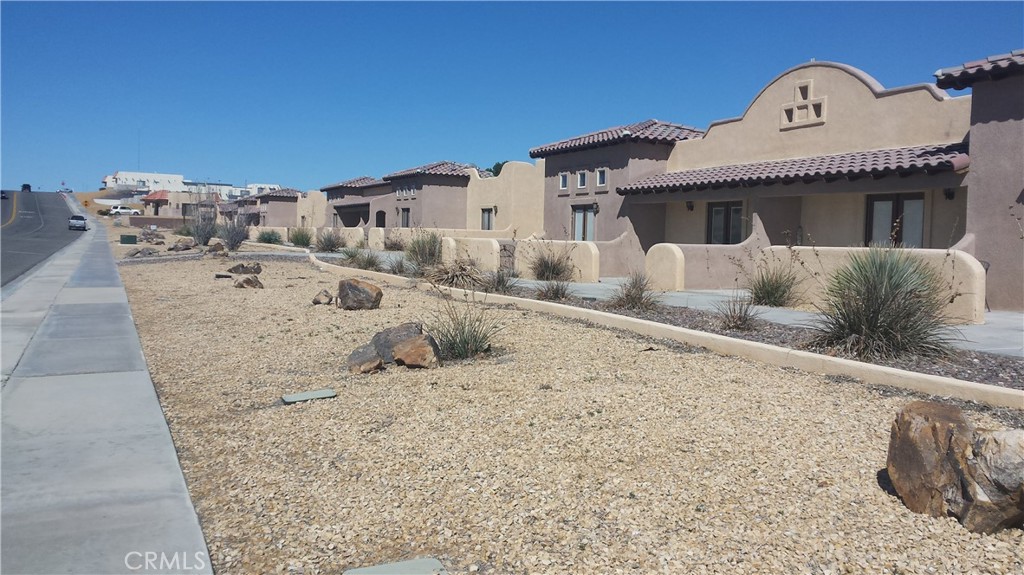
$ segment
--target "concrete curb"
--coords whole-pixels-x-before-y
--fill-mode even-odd
[[[721,354],[740,357],[780,367],[790,367],[813,373],[854,377],[868,384],[886,385],[938,396],[962,399],[999,407],[1024,409],[1024,391],[985,384],[903,370],[740,339],[562,304],[432,285],[400,276],[326,264],[310,254],[310,262],[341,275],[352,277],[365,277],[393,283],[406,283],[424,291],[440,290],[458,298],[466,297],[476,301],[497,304],[510,304],[522,309],[547,313],[567,318],[588,321],[601,326],[626,330],[642,335],[702,347]]]
[[[307,250],[308,258],[311,264],[317,266],[323,271],[330,271],[338,275],[349,278],[355,278],[368,279],[383,282],[387,284],[393,284],[403,285],[407,287],[415,287],[418,282],[416,280],[401,276],[357,268],[353,268],[327,263],[319,259],[311,252]]]

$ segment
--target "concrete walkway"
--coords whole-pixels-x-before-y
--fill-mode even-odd
[[[2,325],[2,443],[0,457],[2,546],[0,550],[0,570],[4,573],[212,573],[205,540],[189,495],[166,422],[150,378],[125,293],[102,225],[90,224],[92,229],[32,272],[4,287],[0,309]]]

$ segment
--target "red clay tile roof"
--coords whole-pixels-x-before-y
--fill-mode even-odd
[[[1020,49],[1008,54],[998,55],[952,67],[940,69],[935,74],[937,87],[944,89],[963,89],[969,87],[975,82],[983,80],[993,80],[1012,75],[1024,73],[1024,49]]]
[[[464,164],[448,161],[441,161],[393,173],[382,177],[386,181],[423,174],[462,177],[469,178],[468,169],[477,169],[481,178],[493,177],[492,173],[486,170],[482,170],[471,164]]]
[[[931,173],[963,170],[970,164],[967,143],[948,144],[864,151],[695,169],[655,175],[617,189],[617,194],[626,195],[743,187],[780,183],[831,181],[845,177],[883,176],[892,174]]]
[[[141,199],[141,202],[145,203],[148,202],[165,201],[169,201],[168,194],[170,193],[166,190],[159,190],[151,193]]]
[[[385,184],[386,182],[380,179],[377,179],[367,176],[360,177],[341,182],[328,185],[320,188],[320,191],[325,192],[331,189],[343,188],[360,189]]]
[[[252,196],[248,196],[248,198],[279,197],[302,197],[302,192],[289,188],[282,188],[284,189],[271,190]]]
[[[240,207],[238,205],[232,202],[227,202],[229,203],[218,204],[218,210],[222,213],[229,213],[237,211]]]
[[[610,145],[627,141],[642,141],[658,143],[671,143],[676,141],[701,138],[705,132],[697,129],[651,119],[642,122],[610,128],[534,148],[529,151],[530,158],[535,158]]]

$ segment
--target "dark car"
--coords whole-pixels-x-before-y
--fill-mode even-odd
[[[84,231],[87,230],[87,222],[85,217],[81,215],[71,215],[68,222],[69,230],[80,230]]]
[[[0,199],[8,199],[6,192],[0,192]]]

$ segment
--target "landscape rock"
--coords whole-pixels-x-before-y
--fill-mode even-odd
[[[257,276],[251,275],[246,277],[237,279],[233,287],[240,288],[252,288],[263,289],[264,287]]]
[[[226,251],[224,245],[220,243],[212,243],[208,246],[207,253],[213,253],[222,252]]]
[[[440,367],[440,351],[434,338],[428,334],[423,334],[404,340],[396,344],[393,349],[394,362],[398,365],[403,365],[410,368],[435,368]]]
[[[334,299],[334,296],[328,290],[324,289],[315,296],[312,301],[313,305],[320,305],[324,304],[328,305],[332,303]]]
[[[405,341],[416,337],[422,334],[422,325],[414,322],[408,322],[379,332],[372,338],[371,343],[374,347],[377,353],[384,363],[395,363],[394,350],[397,345]]]
[[[131,258],[135,257],[141,252],[141,248],[134,248],[130,250],[125,254],[126,259],[127,258]]]
[[[1009,527],[1024,527],[1024,430],[976,430],[964,417],[960,409],[954,406],[915,400],[898,413],[892,425],[886,467],[894,488],[910,510],[936,517],[954,516],[971,531],[989,533]]]
[[[347,365],[350,373],[356,374],[365,373],[370,373],[382,369],[384,362],[378,354],[374,345],[371,343],[362,346],[353,351],[347,358]]]
[[[153,248],[149,247],[143,247],[139,252],[136,257],[150,257],[159,255],[159,251]]]
[[[263,271],[260,262],[253,262],[255,263],[243,264],[238,264],[228,269],[228,273],[239,274],[243,274],[258,275]]]
[[[185,249],[193,248],[197,246],[197,243],[194,238],[188,237],[179,239],[174,243],[177,245],[185,246]]]
[[[347,310],[377,309],[379,307],[383,294],[382,290],[377,286],[370,283],[355,279],[344,279],[339,282],[337,298],[336,301],[337,307]]]

